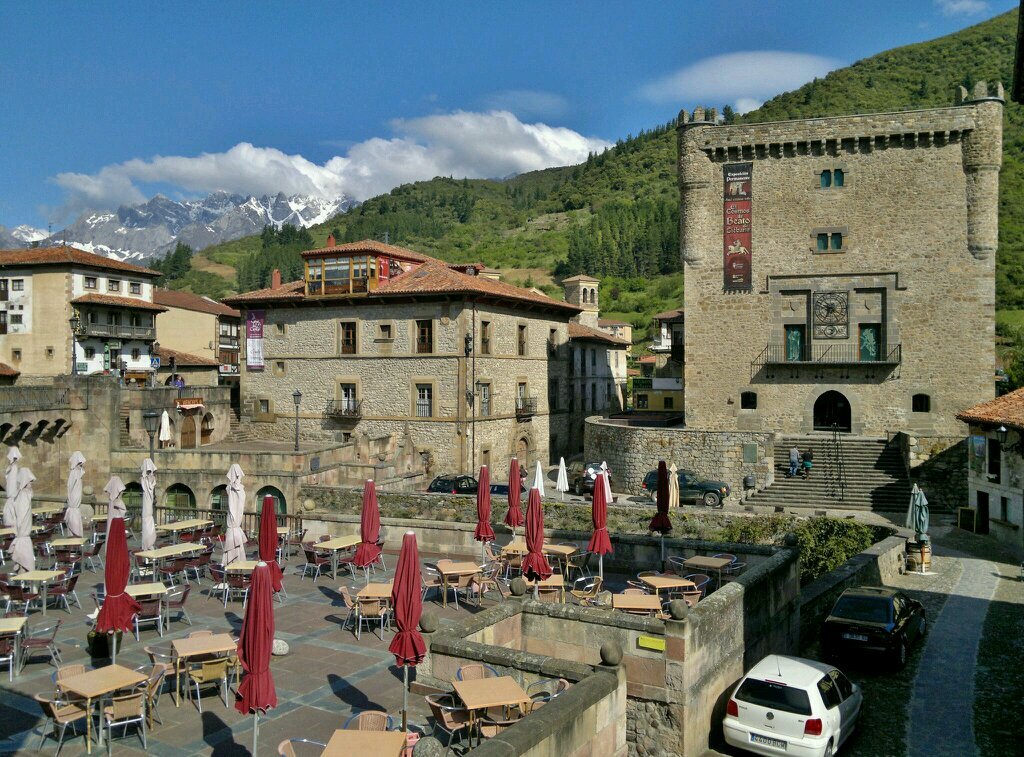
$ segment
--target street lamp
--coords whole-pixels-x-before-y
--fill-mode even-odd
[[[76,337],[82,321],[76,311],[69,320],[69,324],[71,329],[72,341],[72,375],[77,375],[78,372],[77,367]]]
[[[149,437],[150,459],[152,459],[154,454],[154,438],[159,425],[160,413],[154,410],[148,410],[142,413],[144,427]]]
[[[299,452],[299,408],[302,398],[302,393],[297,389],[293,392],[292,396],[295,406],[295,451]]]
[[[1001,446],[1005,446],[1008,436],[1008,429],[1002,424],[996,431],[999,441]]]

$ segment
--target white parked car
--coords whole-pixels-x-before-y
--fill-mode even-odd
[[[861,689],[833,666],[817,661],[778,655],[768,655],[754,666],[739,683],[727,703],[727,713],[723,723],[725,739],[729,745],[763,755],[797,755],[809,757],[831,757],[852,733],[862,705]]]

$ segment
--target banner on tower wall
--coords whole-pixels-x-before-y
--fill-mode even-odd
[[[246,317],[246,362],[247,370],[254,371],[260,371],[264,370],[263,345],[265,310],[248,310]]]
[[[724,212],[723,223],[724,291],[752,291],[752,163],[748,163],[728,164],[724,166],[723,208]]]

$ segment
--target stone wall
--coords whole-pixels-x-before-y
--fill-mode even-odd
[[[905,551],[906,538],[898,536],[892,536],[886,538],[853,557],[841,566],[802,588],[800,592],[800,647],[805,648],[817,639],[822,622],[844,589],[853,587],[891,585],[902,566],[901,556]]]
[[[686,271],[685,385],[687,426],[702,429],[761,429],[793,434],[812,430],[815,402],[828,390],[840,391],[851,409],[852,432],[878,438],[898,429],[920,436],[948,436],[963,432],[955,413],[993,397],[994,276],[1002,118],[1001,87],[990,93],[984,83],[959,107],[754,124],[715,125],[706,113],[681,114],[679,136],[679,181],[681,200],[681,249]],[[723,166],[739,162],[752,163],[752,287],[748,292],[723,290]],[[847,302],[846,316],[832,334],[815,333],[815,293],[832,293]],[[860,361],[860,325],[880,324],[884,356],[901,345],[900,359],[885,364]],[[785,326],[803,326],[814,356],[797,363],[784,360]],[[843,234],[842,249],[817,250],[816,236],[822,232]],[[842,170],[844,185],[821,186],[821,173]],[[928,394],[931,404],[924,413],[913,410],[912,396]],[[755,408],[741,408],[742,393],[756,393]],[[945,323],[964,338],[950,339]],[[769,346],[777,348],[772,361],[766,361]]]
[[[642,493],[641,482],[646,474],[657,467],[659,460],[693,472],[701,478],[724,481],[731,487],[730,503],[741,501],[743,477],[753,474],[758,489],[770,485],[774,479],[774,434],[767,432],[739,431],[705,431],[686,428],[649,428],[620,425],[598,418],[588,418],[585,430],[585,456],[589,459],[607,461],[613,473],[616,491]],[[755,445],[755,462],[744,462],[744,445]]]

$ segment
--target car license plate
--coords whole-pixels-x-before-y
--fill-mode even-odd
[[[751,743],[761,744],[775,748],[785,750],[787,749],[787,742],[783,740],[769,737],[758,734],[750,733],[750,739]]]
[[[847,633],[843,633],[842,635],[844,639],[856,641],[864,642],[868,641],[868,636],[863,634]]]

